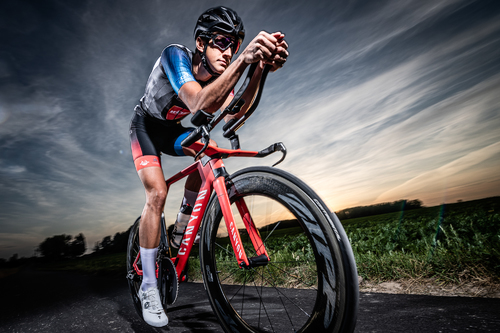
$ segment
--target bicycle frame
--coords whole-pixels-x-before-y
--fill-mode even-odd
[[[199,172],[202,182],[195,204],[184,234],[177,256],[172,258],[174,263],[179,282],[185,281],[186,275],[185,268],[193,245],[206,209],[214,190],[218,198],[236,259],[240,268],[248,268],[265,265],[269,262],[269,257],[255,224],[243,199],[236,200],[236,205],[257,255],[256,257],[248,258],[243,248],[240,234],[236,226],[230,203],[226,185],[226,178],[227,174],[222,159],[233,156],[248,157],[264,157],[281,150],[283,156],[275,165],[283,161],[286,155],[286,149],[282,143],[276,143],[261,151],[244,151],[239,148],[239,139],[235,133],[255,110],[259,102],[267,75],[271,67],[266,65],[261,78],[257,95],[246,113],[238,120],[229,121],[224,127],[224,136],[230,140],[233,149],[225,149],[209,145],[210,132],[227,114],[236,114],[245,103],[242,97],[257,66],[257,62],[251,66],[242,86],[228,107],[216,117],[208,121],[207,114],[200,109],[193,117],[192,121],[198,128],[182,141],[181,146],[191,148],[198,152],[195,159],[204,152],[205,156],[178,173],[166,180],[167,190],[173,184],[194,172]],[[140,252],[133,265],[138,275],[142,275],[142,271],[138,268],[137,264],[140,257]],[[166,242],[167,238],[165,224],[162,218],[162,237]]]
[[[202,183],[181,243],[176,257],[171,258],[175,265],[179,282],[185,281],[186,277],[185,269],[194,241],[214,189],[219,201],[237,263],[243,269],[266,264],[270,259],[255,224],[243,199],[235,201],[237,208],[249,235],[257,256],[248,258],[242,246],[241,237],[235,222],[230,203],[226,185],[226,179],[227,173],[222,159],[232,156],[251,157],[262,157],[274,152],[277,148],[271,148],[282,143],[267,148],[266,152],[246,151],[240,149],[232,150],[211,146],[205,150],[205,156],[166,180],[167,190],[175,183],[194,172],[199,172]],[[190,146],[196,150],[200,150],[204,145],[199,141]],[[139,276],[143,272],[136,266],[141,254],[138,255],[134,263],[134,267]],[[167,234],[163,235],[166,229],[163,224],[162,229],[162,237],[167,244]]]

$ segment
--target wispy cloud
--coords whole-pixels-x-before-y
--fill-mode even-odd
[[[369,201],[392,200],[418,194],[411,191],[390,192],[393,197],[381,194],[405,182],[417,174],[438,168],[469,153],[479,150],[500,140],[497,129],[499,124],[498,109],[500,101],[496,93],[499,87],[498,70],[491,71],[494,61],[499,56],[498,39],[492,38],[500,29],[498,21],[482,22],[468,30],[440,42],[438,47],[418,49],[404,49],[408,53],[413,53],[412,57],[402,63],[386,64],[385,70],[379,69],[379,74],[354,86],[350,81],[325,90],[311,91],[310,97],[291,103],[271,104],[271,110],[277,109],[286,110],[258,123],[269,133],[273,133],[271,124],[279,123],[282,128],[289,129],[286,142],[295,151],[286,167],[292,171],[299,170],[320,192],[324,193],[334,209]],[[493,180],[498,176],[498,171],[492,169],[481,178]],[[350,65],[363,71],[365,64],[354,61]],[[315,86],[311,79],[302,81],[302,87]],[[434,196],[431,201],[427,193],[422,193],[431,205],[437,203]],[[323,63],[322,67],[327,70],[331,63]],[[384,41],[390,44],[390,40],[383,36]]]
[[[420,198],[427,204],[441,203],[444,193],[449,200],[464,199],[497,193],[499,178],[499,107],[500,69],[496,63],[500,53],[498,9],[486,10],[476,1],[386,1],[382,5],[371,2],[321,1],[307,2],[271,2],[238,3],[222,0],[225,4],[237,10],[244,19],[248,37],[245,46],[260,29],[285,31],[290,47],[290,57],[283,69],[269,75],[261,106],[240,132],[243,148],[257,150],[277,141],[284,141],[290,153],[281,167],[301,177],[322,195],[332,209],[387,200]],[[47,2],[17,3],[18,20],[7,17],[8,11],[0,11],[3,47],[0,53],[0,209],[1,243],[14,247],[0,249],[0,257],[10,256],[14,250],[31,256],[33,245],[54,234],[85,234],[89,247],[104,236],[126,230],[142,210],[144,192],[133,166],[128,140],[128,127],[134,106],[140,98],[153,63],[167,44],[175,42],[193,46],[192,33],[195,19],[208,5],[202,1],[191,2],[190,6],[177,2],[89,2],[88,6]],[[234,158],[225,162],[230,172],[249,165],[270,165],[278,159],[273,156],[263,160]],[[180,183],[172,188],[167,205],[168,221],[174,221],[182,190]],[[167,178],[192,160],[163,156],[164,171]],[[217,129],[213,136],[221,146],[229,146]],[[48,18],[39,6],[48,6],[52,16]],[[31,40],[30,48],[23,44],[21,40]]]
[[[435,169],[423,173],[409,180],[404,183],[381,194],[376,201],[381,202],[391,200],[399,196],[403,193],[410,196],[426,195],[440,193],[448,187],[452,187],[458,184],[466,185],[480,181],[497,181],[492,176],[491,171],[496,172],[496,170],[489,170],[489,173],[484,174],[485,168],[470,170],[481,165],[486,161],[494,158],[497,162],[500,157],[500,141],[486,147],[472,152]]]

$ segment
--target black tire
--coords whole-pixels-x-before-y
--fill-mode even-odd
[[[204,282],[211,305],[225,332],[354,332],[359,299],[357,273],[351,246],[340,222],[312,190],[296,177],[278,169],[263,167],[243,169],[230,177],[232,184],[228,190],[231,202],[244,199],[260,232],[271,261],[265,266],[243,269],[239,268],[227,236],[227,230],[216,195],[212,196],[203,220],[203,228],[200,243],[200,258]],[[247,256],[252,257],[257,254],[242,231],[242,240]],[[234,204],[232,204],[238,230],[244,229]],[[280,212],[282,217],[272,217]],[[283,213],[290,214],[287,218]]]
[[[176,301],[178,293],[178,280],[174,265],[169,256],[169,250],[166,244],[167,240],[163,214],[161,221],[162,229],[162,236],[159,247],[157,261],[159,267],[158,282],[159,291],[163,308],[166,310],[168,305],[172,304]],[[127,278],[130,291],[134,306],[139,316],[143,319],[141,302],[138,295],[139,289],[142,283],[142,275],[138,275],[134,269],[133,264],[137,257],[140,251],[139,240],[139,232],[140,216],[134,223],[129,235],[127,250]],[[138,268],[142,270],[142,264],[140,258],[137,264]]]
[[[139,232],[140,216],[134,223],[130,231],[127,248],[127,276],[128,284],[134,306],[137,312],[141,319],[143,319],[141,302],[140,301],[138,294],[139,289],[142,283],[142,276],[137,274],[133,266],[135,260],[140,251],[139,242]],[[138,266],[142,269],[142,265],[139,258]]]

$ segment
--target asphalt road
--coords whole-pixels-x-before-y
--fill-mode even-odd
[[[18,273],[0,280],[0,293],[2,301],[0,307],[0,332],[176,332],[221,332],[220,327],[207,300],[205,290],[201,284],[189,283],[180,284],[178,301],[167,310],[170,322],[167,328],[155,329],[142,322],[135,312],[129,293],[125,277],[109,277],[86,276],[73,273],[38,272],[27,268]],[[356,332],[500,332],[500,299],[380,294],[363,292],[360,296],[360,309],[358,317]]]

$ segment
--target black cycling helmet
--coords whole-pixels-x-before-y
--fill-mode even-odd
[[[214,33],[217,32],[228,34],[234,37],[240,46],[245,36],[245,32],[242,21],[235,11],[227,7],[219,6],[208,9],[203,13],[202,13],[198,19],[194,31],[195,40],[197,37],[208,38]],[[221,74],[216,73],[211,69],[206,60],[206,52],[208,44],[207,42],[203,52],[200,52],[202,63],[206,70],[215,78]]]
[[[220,32],[228,34],[242,41],[245,36],[245,32],[242,21],[235,11],[227,7],[220,6],[211,8],[202,13],[198,19],[194,32],[195,39],[199,36],[208,36],[215,32]]]

